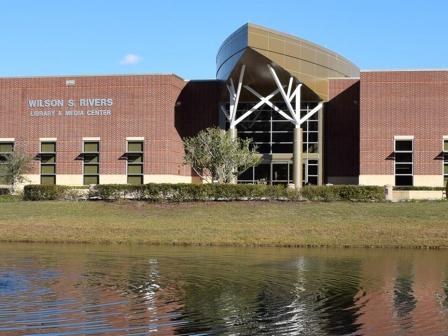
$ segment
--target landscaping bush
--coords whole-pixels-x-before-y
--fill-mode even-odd
[[[357,201],[384,201],[384,191],[382,187],[362,186],[306,186],[299,192],[287,189],[286,186],[280,185],[273,186],[269,185],[235,184],[157,184],[152,183],[140,186],[120,185],[97,185],[94,193],[95,197],[105,200],[132,199],[142,200],[155,202],[166,201],[184,202],[185,201],[214,201],[253,200],[287,200],[296,201],[300,200],[321,201],[340,201],[344,200]]]
[[[445,187],[438,187],[420,186],[396,186],[392,188],[394,189],[392,190],[405,191],[436,191],[445,190]]]
[[[304,186],[301,191],[292,190],[283,185],[246,184],[161,184],[149,183],[145,185],[128,185],[118,184],[98,185],[89,191],[88,198],[112,201],[127,199],[139,200],[153,202],[220,201],[261,200],[279,200],[300,201],[304,200],[315,201],[384,201],[384,191],[382,187],[340,185],[336,186]],[[24,194],[24,200],[49,200],[85,198],[85,194],[73,187],[45,185],[30,185],[25,187]]]
[[[64,199],[66,193],[70,188],[70,187],[58,185],[25,185],[24,190],[23,199],[31,201],[50,200],[57,200]]]

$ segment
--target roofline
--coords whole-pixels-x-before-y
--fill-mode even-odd
[[[366,72],[441,72],[448,71],[448,68],[440,68],[436,69],[424,68],[418,69],[420,68],[412,68],[408,69],[372,69],[362,70],[360,71],[361,73]]]
[[[342,80],[358,80],[361,78],[359,77],[328,77],[329,80],[333,79]]]
[[[304,42],[319,49],[324,50],[327,52],[336,56],[342,60],[348,63],[349,63],[355,67],[359,70],[359,67],[353,62],[349,59],[342,55],[340,53],[319,44],[298,36],[283,32],[273,29],[260,25],[249,22],[245,24],[249,27],[250,26],[261,29],[284,36],[290,38]]]
[[[45,75],[25,76],[27,75],[21,76],[0,76],[0,80],[3,79],[31,79],[46,78],[44,79],[53,78],[65,78],[69,79],[71,78],[94,77],[110,77],[145,76],[174,76],[181,80],[185,81],[187,80],[176,74],[172,73],[130,73],[126,74],[89,74],[81,75],[83,74],[71,75]]]

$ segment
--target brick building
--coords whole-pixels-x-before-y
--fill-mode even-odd
[[[33,169],[28,178],[31,183],[79,185],[106,183],[193,182],[199,181],[190,168],[183,163],[182,137],[194,135],[201,129],[218,125],[229,130],[232,136],[252,139],[262,157],[261,165],[244,172],[239,178],[240,183],[338,184],[443,186],[448,176],[448,82],[448,70],[399,71],[360,71],[356,65],[334,52],[305,40],[256,25],[246,24],[230,35],[218,50],[216,80],[198,80],[186,81],[175,75],[70,76],[22,78],[0,78],[0,185],[4,160],[11,151],[20,149],[34,156]]]

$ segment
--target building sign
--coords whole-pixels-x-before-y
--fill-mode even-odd
[[[62,99],[29,99],[26,106],[32,111],[29,112],[31,117],[66,117],[85,116],[111,116],[112,114],[113,98],[82,98],[80,99],[70,99],[66,100]]]

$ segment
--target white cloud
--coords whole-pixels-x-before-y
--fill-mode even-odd
[[[135,54],[128,54],[124,56],[124,57],[120,62],[120,64],[125,65],[133,65],[138,63],[142,61],[144,59],[140,56]]]

